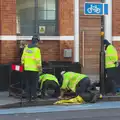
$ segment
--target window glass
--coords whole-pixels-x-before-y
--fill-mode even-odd
[[[29,35],[28,36],[33,34],[34,32],[34,0],[16,0],[16,3],[17,7],[16,5],[17,9],[17,18],[20,18],[16,21],[18,22],[17,25],[18,23],[17,28],[18,26],[17,30],[19,30],[19,33],[17,33],[23,36],[25,35]]]
[[[56,33],[57,22],[56,19],[57,21],[56,10],[56,0],[16,0],[16,14],[17,12],[16,18],[17,34],[24,36],[32,36],[35,32],[35,27],[38,30],[40,35],[55,35]],[[40,29],[42,25],[44,29],[45,32],[40,32],[39,27]],[[36,2],[38,3],[36,7],[35,5],[35,1]],[[36,20],[37,22],[37,27],[35,26]],[[35,8],[39,8],[37,10],[37,14]],[[36,13],[38,17],[37,18],[35,17]]]
[[[47,17],[46,15],[47,20],[55,20],[56,18],[55,12],[56,13],[57,12],[53,11],[47,11]]]
[[[47,5],[47,10],[55,10],[56,9],[55,5],[56,7],[55,2],[55,0],[45,0],[47,1],[46,5],[47,3],[46,7]]]

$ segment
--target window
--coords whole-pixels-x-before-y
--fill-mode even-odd
[[[57,20],[57,0],[16,0],[17,8],[16,12],[17,12],[16,22],[17,30],[17,34],[19,34],[23,36],[31,36],[35,33],[38,33],[40,35],[47,36],[51,36],[58,35]]]

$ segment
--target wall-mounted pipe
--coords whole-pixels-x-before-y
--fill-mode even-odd
[[[105,25],[104,23],[105,30],[104,28],[105,32],[105,39],[108,39],[109,42],[112,43],[112,0],[105,0],[105,3],[108,4],[108,15],[105,15]]]
[[[79,10],[80,12],[79,4],[79,0],[74,0],[74,62],[79,62],[79,26],[80,28],[79,23]]]

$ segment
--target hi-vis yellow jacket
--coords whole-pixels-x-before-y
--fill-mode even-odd
[[[65,89],[72,90],[70,91],[76,92],[76,86],[82,79],[87,78],[87,75],[83,74],[81,74],[73,72],[66,72],[63,77],[63,82],[61,88],[61,89]]]
[[[105,68],[109,68],[116,67],[116,64],[114,63],[118,62],[118,56],[117,51],[114,47],[113,45],[108,45],[107,50],[106,48],[105,59]]]
[[[40,71],[40,67],[42,67],[41,62],[41,53],[39,48],[37,47],[28,48],[28,45],[25,46],[27,47],[25,47],[22,55],[21,62],[24,66],[24,70],[27,71],[38,71],[36,72]]]
[[[58,79],[56,78],[57,77],[51,74],[44,74],[40,76],[39,75],[39,79],[41,83],[40,85],[40,89],[42,89],[43,85],[43,84],[46,80],[49,81],[53,81],[57,83],[59,85]]]

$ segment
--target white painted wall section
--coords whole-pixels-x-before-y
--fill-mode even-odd
[[[44,40],[42,41],[47,40],[53,40],[51,41],[55,40],[56,42],[56,40],[61,41],[59,40],[69,41],[73,41],[74,40],[74,36],[40,36],[40,40]],[[0,38],[0,40],[12,40],[10,41],[17,40],[31,40],[32,38],[32,36],[23,36],[9,35],[1,35]]]
[[[105,39],[107,39],[111,44],[112,42],[112,0],[105,0],[105,3],[108,4],[108,15],[105,15]]]
[[[74,0],[74,62],[79,62],[79,0]]]

